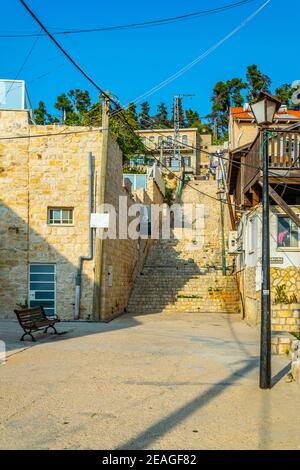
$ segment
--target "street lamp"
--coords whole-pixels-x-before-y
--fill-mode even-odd
[[[277,98],[265,92],[261,92],[256,102],[251,105],[251,109],[257,124],[260,128],[262,139],[262,164],[263,176],[262,199],[262,277],[261,300],[261,336],[260,359],[260,389],[271,389],[271,309],[270,286],[270,247],[269,214],[269,180],[268,176],[269,168],[269,138],[270,132],[267,127],[273,122],[275,113],[279,110],[281,103]]]
[[[255,119],[258,126],[265,127],[273,123],[274,116],[281,106],[281,102],[274,96],[266,92],[261,92],[256,101],[250,105],[253,114]]]

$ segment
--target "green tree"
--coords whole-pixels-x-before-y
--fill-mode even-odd
[[[100,100],[91,105],[91,106],[82,116],[82,125],[86,126],[97,127],[101,127],[102,123],[102,101]]]
[[[43,101],[40,101],[38,106],[34,111],[33,110],[35,123],[38,125],[43,125],[55,123],[59,122],[59,120],[58,119],[47,112],[45,104]]]
[[[79,89],[75,89],[75,90],[71,89],[68,93],[68,96],[70,99],[76,112],[82,116],[86,113],[87,113],[91,105],[91,101],[88,90],[83,91]]]
[[[212,122],[214,131],[213,132],[213,136],[215,140],[221,138],[227,138],[229,116],[230,100],[230,91],[229,82],[218,81],[213,90],[213,94],[211,99],[212,103],[212,111],[209,117]]]
[[[121,112],[111,116],[109,123],[111,132],[113,136],[117,142],[123,154],[124,162],[128,161],[133,157],[140,154],[147,154],[147,151],[141,141],[138,135],[133,132],[139,128],[139,124],[136,111],[136,107],[134,103],[129,103],[127,110]]]
[[[80,121],[79,117],[75,111],[73,106],[68,96],[64,93],[60,95],[59,95],[54,106],[56,109],[60,111],[61,115],[61,122],[68,125],[79,125]]]
[[[136,129],[138,129],[139,125],[137,112],[136,105],[134,102],[130,102],[132,103],[129,103],[126,113],[127,119],[130,124]]]
[[[157,113],[155,117],[155,126],[159,128],[169,128],[170,126],[170,122],[168,116],[168,112],[166,104],[163,102],[161,102],[157,107]]]
[[[248,93],[247,97],[248,101],[255,101],[258,97],[261,91],[269,92],[271,84],[271,79],[266,75],[261,72],[256,64],[254,64],[247,67],[247,71],[246,76],[248,84]]]
[[[211,127],[209,123],[203,123],[200,118],[198,112],[191,109],[187,109],[185,113],[186,117],[186,127],[194,128],[198,128],[199,133],[203,134],[207,134],[211,133]]]
[[[39,125],[45,125],[47,121],[47,113],[45,104],[43,101],[39,101],[38,107],[33,111],[34,115],[34,119],[36,124]]]
[[[230,103],[231,106],[235,106],[239,107],[243,106],[244,100],[241,91],[247,88],[247,83],[243,82],[244,81],[240,78],[236,77],[226,82],[228,87]]]
[[[282,103],[283,104],[290,106],[291,106],[291,99],[293,92],[292,86],[288,84],[284,84],[277,88],[276,88],[275,92],[276,96]]]
[[[193,109],[188,109],[185,111],[186,121],[186,125],[188,128],[193,127],[198,127],[196,126],[200,123],[201,125],[201,121],[199,115],[200,114],[196,111],[191,110]]]
[[[141,103],[141,109],[139,115],[139,124],[141,129],[148,129],[152,127],[154,126],[152,125],[151,124],[152,120],[150,116],[150,106],[148,102],[146,101]]]

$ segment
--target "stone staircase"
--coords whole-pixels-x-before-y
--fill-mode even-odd
[[[220,203],[194,191],[198,189],[216,198],[216,186],[215,181],[191,181],[191,187],[185,187],[182,196],[182,202],[195,203],[204,203],[204,219],[205,223],[204,242],[200,247],[194,239],[178,239],[176,235],[177,231],[173,231],[174,238],[155,241],[150,250],[143,269],[136,279],[128,306],[127,311],[134,314],[169,312],[229,313],[239,313],[239,297],[235,277],[230,275],[222,275],[221,254]],[[227,262],[231,264],[232,260],[228,258]]]

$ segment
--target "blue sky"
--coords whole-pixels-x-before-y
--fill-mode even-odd
[[[221,13],[167,25],[133,30],[96,33],[57,37],[66,49],[88,72],[101,87],[115,93],[123,104],[137,97],[190,62],[236,27],[265,1],[255,0],[246,5]],[[299,0],[273,0],[262,12],[231,39],[181,77],[149,98],[153,113],[159,101],[165,101],[170,107],[174,94],[189,93],[197,95],[185,100],[185,107],[193,107],[203,116],[209,112],[212,88],[218,80],[226,80],[235,76],[244,76],[247,65],[257,63],[261,70],[272,78],[274,88],[283,83],[300,79],[299,52],[299,34],[298,30],[300,7]],[[83,28],[108,26],[174,16],[225,5],[238,0],[153,0],[149,1],[133,0],[121,1],[83,0],[28,0],[28,4],[49,28]],[[18,78],[26,80],[33,108],[42,98],[50,111],[57,95],[72,88],[89,89],[93,98],[97,96],[96,92],[46,37],[42,37],[38,41],[29,60]],[[15,78],[35,38],[0,38],[1,55],[0,78]],[[9,32],[39,32],[39,28],[18,0],[2,2],[1,9],[2,17],[0,35]]]

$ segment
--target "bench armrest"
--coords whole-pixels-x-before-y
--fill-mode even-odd
[[[56,315],[51,315],[53,316],[48,316],[47,319],[52,320],[60,321],[59,317]]]

